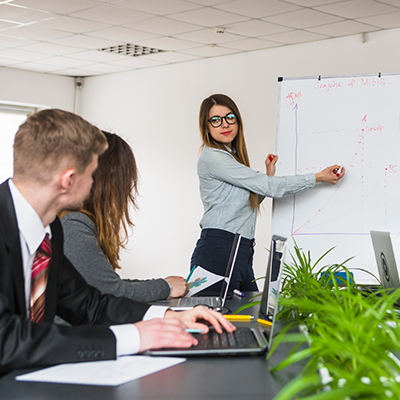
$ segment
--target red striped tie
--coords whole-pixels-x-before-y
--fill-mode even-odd
[[[31,281],[31,289],[30,302],[31,314],[30,318],[32,322],[38,323],[43,321],[44,317],[45,295],[49,270],[49,266],[51,261],[51,254],[52,252],[50,239],[48,234],[46,234],[45,238],[36,252],[32,268]]]

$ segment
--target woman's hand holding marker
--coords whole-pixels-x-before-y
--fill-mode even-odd
[[[329,167],[328,167],[316,174],[315,173],[316,178],[316,182],[322,182],[326,183],[335,184],[345,175],[345,168],[342,166],[338,165],[334,165]]]
[[[268,154],[268,155],[265,161],[266,171],[266,175],[271,177],[275,175],[275,165],[278,159],[278,156],[273,154]]]

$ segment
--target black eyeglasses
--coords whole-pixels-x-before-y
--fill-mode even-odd
[[[237,122],[237,118],[235,114],[233,113],[228,113],[227,115],[222,117],[220,116],[214,116],[207,120],[209,121],[212,127],[216,128],[220,126],[221,126],[223,119],[230,125],[232,125],[236,123]]]

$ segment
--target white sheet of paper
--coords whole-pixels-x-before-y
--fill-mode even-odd
[[[189,280],[189,285],[190,289],[186,297],[190,297],[197,293],[218,282],[226,278],[225,277],[212,273],[198,265],[193,272]]]
[[[164,357],[136,356],[119,357],[118,360],[75,363],[69,364],[63,364],[18,376],[14,379],[21,381],[50,382],[55,383],[78,384],[105,386],[116,386],[145,376],[186,361],[186,358]]]

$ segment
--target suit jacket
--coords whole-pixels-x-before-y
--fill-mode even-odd
[[[50,226],[52,233],[52,260],[50,265],[46,295],[44,322],[36,324],[31,322],[26,315],[24,279],[19,232],[14,206],[7,181],[0,185],[0,375],[12,369],[52,365],[61,363],[113,359],[117,356],[115,338],[108,325],[136,322],[142,319],[149,306],[123,297],[119,298],[109,295],[103,295],[96,289],[88,285],[82,277],[63,254],[63,231],[58,217]],[[72,327],[58,325],[53,323],[56,314],[72,324]]]

